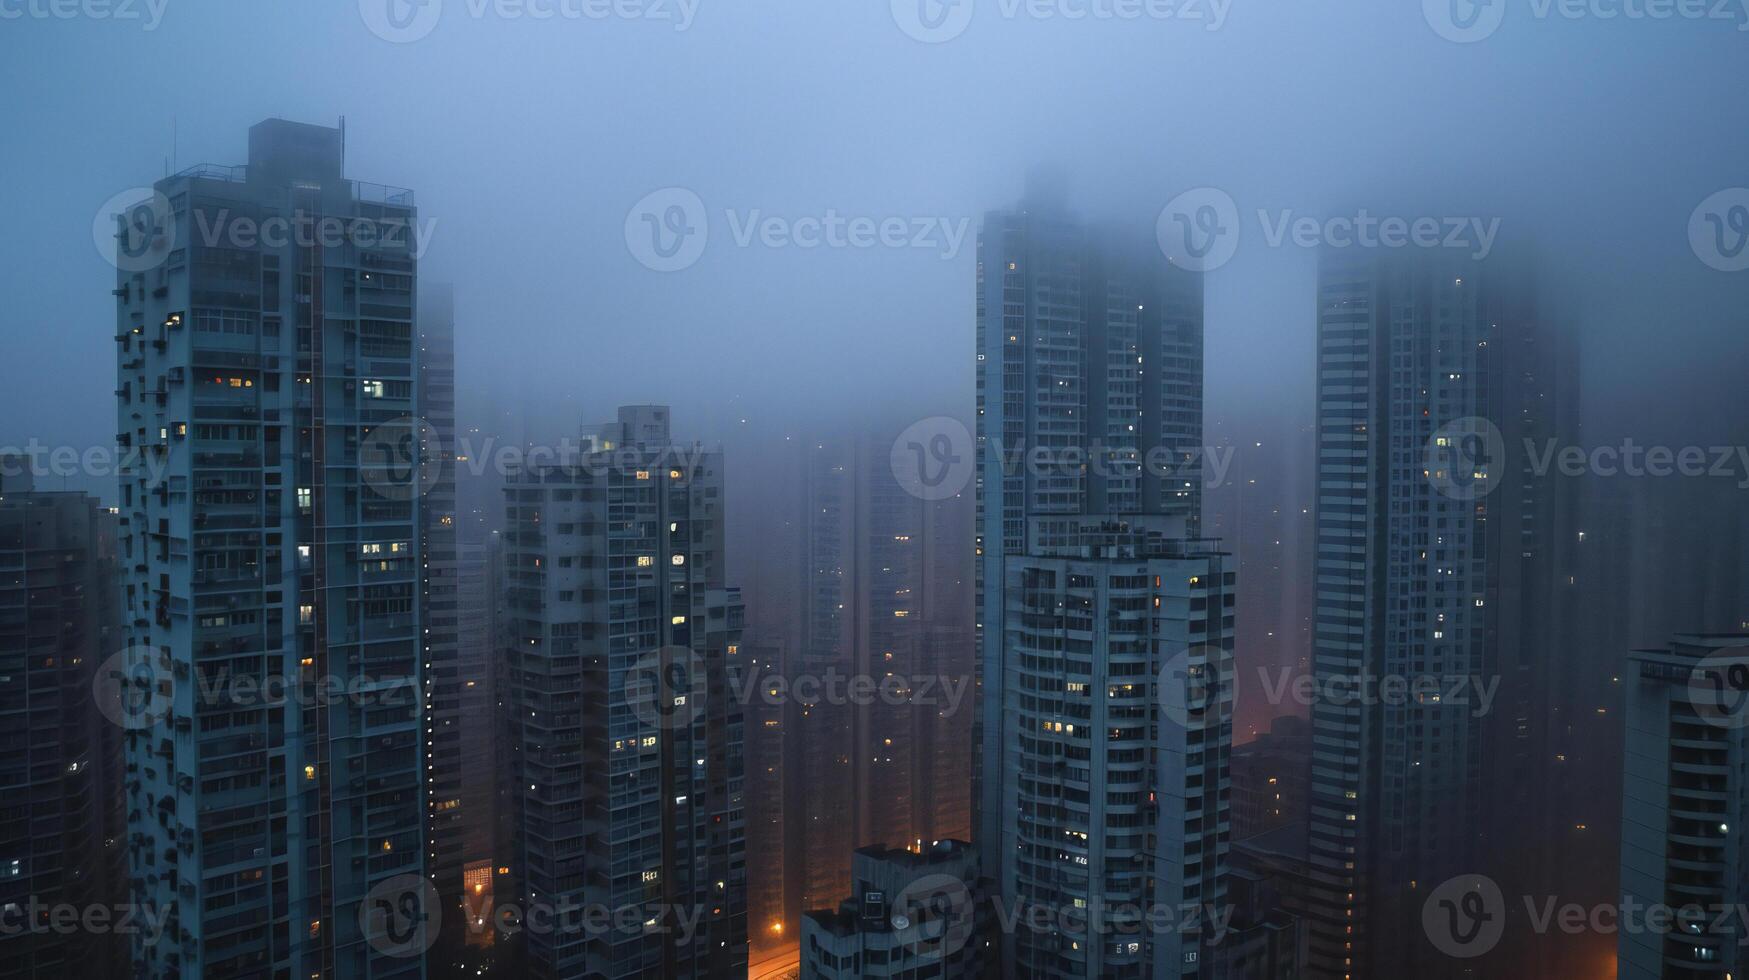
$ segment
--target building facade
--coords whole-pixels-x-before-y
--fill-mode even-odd
[[[1622,831],[1620,860],[1623,922],[1618,938],[1617,975],[1625,980],[1693,980],[1739,976],[1749,967],[1749,942],[1740,913],[1749,899],[1749,859],[1741,830],[1749,816],[1749,650],[1749,633],[1675,636],[1665,649],[1636,651],[1628,657],[1624,680],[1626,707]],[[1678,912],[1664,928],[1645,918],[1647,908],[1660,906]]]
[[[1015,742],[1003,754],[1003,769],[985,774],[1001,788],[1000,811],[1010,815],[985,853],[1001,855],[995,877],[1000,900],[1021,911],[1021,926],[1004,938],[1004,961],[1009,974],[1040,978],[1206,978],[1214,976],[1212,912],[1224,906],[1226,860],[1230,846],[1229,755],[1231,746],[1235,575],[1208,542],[1183,539],[1182,519],[1035,519],[1025,554],[1008,555],[1002,635],[1009,666],[999,691]],[[1048,912],[1041,921],[1026,910]]]
[[[971,980],[996,975],[992,905],[974,847],[962,841],[940,840],[909,849],[890,849],[874,846],[856,849],[852,862],[853,893],[834,910],[811,910],[802,919],[800,964],[802,980],[851,980],[855,978],[904,978],[908,980]]]
[[[133,676],[148,708],[127,731],[128,852],[135,902],[173,908],[164,939],[134,949],[137,975],[419,977],[424,971],[417,939],[386,935],[370,894],[425,875],[422,790],[418,452],[410,421],[417,416],[412,192],[349,180],[342,171],[343,131],[271,119],[251,128],[246,167],[195,167],[158,182],[154,199],[122,216],[116,289],[118,440],[127,459],[120,481],[121,553],[126,572],[122,601]]]
[[[1166,515],[1182,519],[1189,537],[1198,534],[1202,489],[1203,292],[1201,276],[1167,265],[1151,242],[1143,246],[1091,231],[1045,195],[1036,195],[1023,209],[987,214],[979,235],[976,304],[975,636],[980,708],[975,718],[974,802],[978,843],[997,839],[1006,816],[1000,808],[997,779],[1017,733],[1007,730],[1000,689],[1006,664],[1000,646],[1006,556],[1025,553],[1028,518],[1037,515]],[[1035,451],[1048,461],[1041,466],[1026,462]],[[986,865],[993,873],[998,864],[992,854]]]
[[[0,675],[0,719],[8,745],[0,782],[0,913],[7,926],[0,938],[0,977],[71,975],[104,980],[129,976],[126,938],[107,931],[72,935],[51,925],[51,908],[106,909],[119,918],[126,895],[121,736],[114,705],[100,705],[92,695],[108,690],[103,673],[114,667],[121,643],[115,514],[84,493],[33,492],[25,461],[0,456]]]
[[[586,436],[584,450],[561,461],[513,470],[507,481],[504,564],[507,583],[502,678],[509,720],[510,884],[497,897],[525,910],[518,972],[533,977],[741,977],[747,965],[743,717],[729,680],[738,675],[743,612],[739,592],[725,586],[723,466],[722,454],[672,442],[665,406],[622,407],[618,420]]]
[[[427,872],[443,909],[432,965],[461,968],[457,956],[467,931],[464,878],[471,825],[478,819],[464,790],[464,745],[475,736],[464,729],[460,632],[455,455],[455,383],[453,290],[445,283],[423,287],[417,326],[418,354],[416,367],[420,457],[430,469],[429,485],[423,488],[420,524],[421,647],[425,671],[422,693],[425,759],[424,765]]]
[[[1523,893],[1538,893],[1533,870],[1560,852],[1544,826],[1526,827],[1523,814],[1545,812],[1535,798],[1553,756],[1551,692],[1567,663],[1559,635],[1572,579],[1565,485],[1534,473],[1529,449],[1569,432],[1572,385],[1560,373],[1572,360],[1561,331],[1541,318],[1529,263],[1503,249],[1485,263],[1460,254],[1381,255],[1374,249],[1327,250],[1318,283],[1316,582],[1309,859],[1323,886],[1312,902],[1311,967],[1317,977],[1385,977],[1462,971],[1425,942],[1417,919],[1422,887],[1484,868]],[[1388,696],[1387,683],[1403,691],[1433,685],[1433,696]]]

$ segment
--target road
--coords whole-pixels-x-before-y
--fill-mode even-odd
[[[748,975],[749,980],[787,980],[794,977],[799,977],[799,949],[791,949],[783,953],[762,959],[756,962],[750,963]]]

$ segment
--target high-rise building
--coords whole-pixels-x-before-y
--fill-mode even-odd
[[[1749,633],[1675,636],[1665,649],[1636,651],[1628,657],[1624,684],[1627,700],[1620,863],[1623,919],[1618,936],[1617,975],[1624,980],[1686,980],[1740,976],[1749,968],[1749,939],[1739,912],[1749,900],[1749,854],[1744,853],[1742,828],[1749,819],[1749,653]],[[1679,910],[1673,920],[1660,926],[1646,916],[1651,906]]]
[[[1024,924],[1004,939],[1008,974],[1043,978],[1212,977],[1214,932],[1206,914],[1223,906],[1229,835],[1229,753],[1231,745],[1235,576],[1207,542],[1183,539],[1182,518],[1034,518],[1024,549],[1007,555],[1001,637],[1008,665],[997,692],[1014,741],[1002,754],[1003,768],[984,774],[1000,789],[1001,835],[983,847],[996,856],[998,893]],[[1086,929],[1063,929],[1061,915],[1085,914]],[[1034,908],[1052,911],[1047,928],[1029,928]],[[1169,910],[1174,928],[1157,928],[1158,915]]]
[[[126,939],[109,931],[75,935],[63,929],[56,907],[118,911],[126,900],[122,782],[122,731],[112,705],[100,707],[92,693],[107,690],[100,672],[108,670],[121,645],[115,515],[81,492],[33,492],[24,460],[0,456],[0,676],[0,724],[5,726],[7,751],[0,776],[0,914],[8,925],[0,937],[0,977],[76,976],[104,980],[129,976]]]
[[[458,544],[456,574],[459,711],[463,730],[459,748],[461,807],[469,814],[461,832],[463,931],[458,937],[465,947],[460,961],[463,977],[495,962],[490,954],[479,953],[494,948],[499,935],[486,916],[495,905],[499,860],[508,849],[499,844],[497,744],[501,724],[493,665],[498,646],[494,641],[494,536],[487,543],[465,542]]]
[[[979,846],[999,838],[1008,815],[1000,809],[1000,774],[1019,736],[1004,717],[1000,687],[1008,664],[1000,647],[1006,558],[1025,551],[1028,517],[1047,515],[1164,515],[1182,518],[1188,538],[1199,535],[1203,436],[1203,296],[1201,275],[1168,265],[1152,242],[1138,246],[1117,235],[1090,232],[1055,202],[1037,195],[1020,210],[987,214],[979,235],[976,312],[976,632],[980,706],[975,721],[974,803]],[[987,851],[986,871],[994,874],[1000,863]],[[1035,452],[1051,462],[1042,466],[1028,463]]]
[[[1309,760],[1311,747],[1310,728],[1307,720],[1295,714],[1276,717],[1268,732],[1233,748],[1231,763],[1232,795],[1232,827],[1235,840],[1242,840],[1289,826],[1305,830],[1307,818]]]
[[[474,736],[465,730],[459,640],[456,482],[455,475],[455,383],[453,290],[446,283],[422,286],[417,327],[416,394],[420,415],[420,457],[431,470],[429,485],[424,490],[420,515],[421,648],[424,661],[424,764],[427,871],[443,911],[432,963],[451,967],[466,935],[464,868],[469,859],[467,838],[476,816],[462,787],[464,775],[463,745]]]
[[[915,849],[858,848],[852,857],[852,894],[835,909],[810,910],[802,919],[800,970],[802,980],[860,980],[864,978],[905,978],[909,980],[973,980],[994,975],[993,907],[974,847],[960,840],[941,840],[918,845]]]
[[[580,453],[512,470],[507,481],[505,682],[514,764],[509,776],[514,842],[510,888],[499,897],[525,909],[521,973],[540,978],[619,977],[727,978],[744,976],[747,965],[743,720],[730,680],[738,675],[743,612],[739,591],[725,587],[723,464],[721,453],[673,443],[665,406],[620,408],[618,421],[587,435]]]
[[[1463,254],[1407,254],[1348,248],[1324,253],[1318,283],[1318,474],[1309,859],[1322,886],[1312,903],[1311,967],[1323,977],[1392,977],[1460,970],[1428,945],[1418,922],[1426,887],[1482,869],[1534,895],[1533,869],[1557,843],[1524,822],[1552,757],[1550,693],[1566,663],[1560,638],[1572,541],[1566,485],[1535,473],[1527,448],[1562,435],[1571,418],[1570,353],[1557,326],[1539,317],[1536,287],[1522,256],[1501,250],[1484,263]]]
[[[370,896],[424,880],[421,708],[420,481],[417,439],[414,208],[412,192],[354,181],[343,174],[343,130],[270,119],[250,128],[247,166],[191,168],[156,183],[156,197],[123,216],[118,235],[128,247],[116,284],[118,441],[132,460],[120,477],[121,550],[130,675],[146,706],[127,731],[128,850],[134,902],[172,910],[164,939],[133,949],[137,975],[420,977],[425,931],[389,916]]]
[[[1209,976],[1208,931],[1151,929],[1124,918],[1163,906],[1209,908],[1220,903],[1228,838],[1228,751],[1231,743],[1233,570],[1211,543],[1198,540],[1203,486],[1203,296],[1201,276],[1171,264],[1152,243],[1087,229],[1049,195],[1035,194],[1020,210],[987,214],[979,236],[976,317],[976,673],[979,679],[974,792],[977,840],[1001,900],[1022,906],[1093,910],[1105,930],[1022,929],[1004,937],[1004,969],[1043,977]]]
[[[757,856],[748,869],[747,900],[750,948],[755,958],[794,944],[800,908],[799,882],[793,870],[798,863],[790,852],[790,814],[798,812],[803,791],[810,784],[798,763],[800,743],[790,728],[796,705],[785,696],[784,649],[776,644],[742,644],[738,667],[748,673],[735,679],[736,689],[753,691],[753,696],[745,701],[747,830],[746,852]]]
[[[763,568],[759,581],[759,635],[784,651],[783,676],[793,692],[787,721],[793,764],[808,788],[793,798],[784,833],[794,846],[785,856],[788,872],[799,881],[799,909],[831,908],[850,888],[851,854],[859,846],[905,847],[967,831],[966,773],[970,763],[970,538],[966,499],[923,500],[907,492],[892,472],[892,435],[811,440],[791,450],[785,472],[796,473],[782,536],[764,540],[772,550],[787,548],[793,559],[785,568]],[[852,678],[879,691],[851,698]]]

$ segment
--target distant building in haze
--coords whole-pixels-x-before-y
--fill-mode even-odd
[[[104,673],[116,669],[122,640],[115,514],[84,493],[32,491],[27,460],[0,456],[0,676],[0,721],[7,733],[5,763],[0,772],[0,916],[7,925],[0,937],[0,975],[30,977],[75,976],[85,980],[118,980],[131,975],[126,937],[107,930],[72,933],[61,927],[57,907],[106,910],[118,917],[127,898],[120,716],[113,705],[93,699],[118,689]],[[151,908],[143,922],[160,912]]]
[[[498,900],[554,911],[550,928],[524,927],[518,975],[542,978],[599,977],[740,978],[748,968],[743,715],[730,680],[740,674],[742,607],[739,592],[725,586],[723,459],[721,453],[672,442],[667,409],[659,405],[620,408],[618,420],[586,436],[582,452],[512,471],[506,484],[504,674],[512,768],[506,775],[512,832],[511,876]],[[566,908],[612,910],[609,920],[563,913]]]
[[[1544,894],[1561,842],[1556,829],[1525,815],[1541,813],[1555,753],[1557,688],[1571,664],[1570,616],[1574,515],[1565,481],[1536,473],[1526,448],[1573,436],[1573,356],[1564,334],[1541,307],[1531,262],[1502,248],[1485,263],[1450,251],[1406,253],[1357,248],[1325,251],[1319,273],[1317,327],[1317,616],[1313,660],[1310,860],[1322,887],[1311,903],[1313,975],[1362,978],[1437,974],[1464,969],[1429,946],[1419,923],[1426,886],[1464,874],[1491,873],[1515,894]]]

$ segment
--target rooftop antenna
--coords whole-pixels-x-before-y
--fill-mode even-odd
[[[346,124],[345,115],[339,116],[340,144],[340,154],[341,174],[343,177],[346,172],[344,158],[346,138]]]

